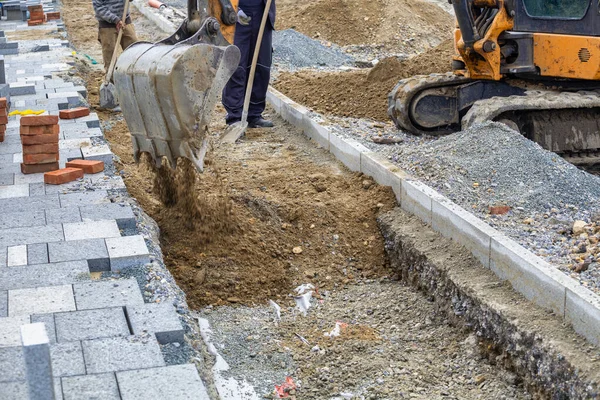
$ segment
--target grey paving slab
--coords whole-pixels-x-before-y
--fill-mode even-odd
[[[114,203],[109,203],[107,204],[102,204],[90,206],[81,206],[80,208],[82,220],[87,221],[116,220],[117,224],[120,229],[134,229],[136,226],[136,219],[131,206]]]
[[[82,149],[82,152],[84,159],[93,160],[97,160],[102,161],[106,164],[111,164],[113,159],[113,155],[108,145],[101,145],[97,146],[93,146],[87,147]]]
[[[21,289],[9,290],[8,294],[9,316],[13,316],[51,313],[65,311],[73,311],[76,309],[72,285],[64,285],[60,286],[55,286]]]
[[[123,307],[114,307],[112,308],[107,308],[60,313],[55,315],[57,338],[59,342],[73,341],[94,339],[123,336],[129,336],[131,333],[128,326]]]
[[[7,317],[8,315],[8,292],[6,291],[0,291],[0,318]]]
[[[3,144],[3,146],[0,146],[0,154],[13,154],[22,151],[22,146],[21,144],[13,143],[9,144]],[[1,171],[0,174],[7,174],[14,173],[17,171]],[[18,172],[20,173],[20,169]]]
[[[62,378],[62,389],[65,400],[120,400],[121,399],[115,375],[114,373],[105,373],[103,374],[97,374],[81,376],[67,377]]]
[[[209,400],[210,398],[194,364],[179,365],[157,368],[118,372],[116,374],[122,398],[124,400],[167,399],[174,400]]]
[[[116,221],[112,220],[106,220],[104,221],[69,223],[63,224],[64,233],[64,237],[67,241],[103,238],[120,237],[120,232]]]
[[[96,137],[103,137],[102,131],[98,128],[86,128],[84,129],[78,129],[66,130],[64,133],[64,139],[69,140],[74,139],[78,139]],[[83,156],[89,153],[85,152],[82,150]],[[93,152],[89,152],[90,155],[98,154]],[[106,158],[107,158],[107,154],[101,153]]]
[[[110,203],[106,190],[100,190],[94,191],[77,193],[61,194],[59,195],[60,201],[60,206],[63,208],[67,207],[82,206],[86,206],[94,204]]]
[[[0,383],[0,398],[4,400],[22,400],[28,398],[28,388],[27,383],[22,381],[16,382],[8,382]]]
[[[11,163],[9,164],[0,164],[0,173],[20,173],[21,167],[20,168],[20,163]]]
[[[50,347],[50,351],[52,362],[52,372],[55,377],[82,375],[86,373],[81,342],[76,341],[74,342],[69,342],[52,344]]]
[[[166,302],[164,303],[152,303],[135,306],[127,306],[126,308],[128,317],[134,334],[139,335],[146,333],[156,334],[155,335],[159,343],[163,344],[177,342],[183,343],[184,337],[184,330],[175,308],[172,304]]]
[[[114,280],[95,282],[82,283],[73,285],[77,310],[81,310],[132,305],[141,305],[145,303],[138,284],[135,279],[131,278],[130,279]]]
[[[21,315],[14,317],[6,317],[1,319],[0,326],[0,348],[5,347],[21,346],[20,328],[22,325],[29,324],[31,321],[29,315]]]
[[[110,238],[106,238],[106,245],[110,259],[110,266],[112,271],[119,271],[144,265],[150,262],[149,256],[149,252],[143,237],[140,235],[130,236]]]
[[[165,365],[158,341],[151,339],[132,336],[124,338],[109,338],[84,341],[83,346],[86,369],[88,374],[93,374],[116,371],[132,370],[136,369],[157,367]]]
[[[46,331],[51,344],[57,342],[54,314],[36,314],[31,316],[31,323],[45,323]]]
[[[37,244],[33,244],[27,245],[27,255],[28,265],[45,264],[49,263],[48,247],[48,243],[39,243]]]
[[[26,377],[25,364],[22,348],[20,347],[14,347],[0,348],[0,371],[3,371],[0,375],[0,382],[4,382],[25,381]]]
[[[49,340],[43,323],[34,323],[20,327],[27,375],[27,382],[29,389],[29,398],[33,400],[53,399],[54,395],[54,383],[52,375],[52,370]]]
[[[82,221],[80,211],[78,207],[64,207],[66,208],[53,209],[45,211],[46,220],[47,224],[51,224],[74,223]]]
[[[0,199],[0,209],[9,210],[12,212],[32,212],[50,209],[60,208],[59,196],[55,194],[54,195],[36,196],[24,198],[18,198]]]
[[[27,265],[27,245],[20,245],[18,246],[12,246],[7,248],[7,266],[9,267],[22,266]]]
[[[43,183],[33,183],[29,184],[29,194],[30,196],[34,196],[45,195],[46,193],[45,188],[45,184]]]
[[[28,227],[44,225],[46,224],[46,220],[44,210],[39,211],[17,212],[12,212],[0,213],[0,229],[4,229],[20,227]]]
[[[87,260],[91,272],[109,271],[110,267],[109,256],[104,239],[89,239],[83,240],[48,243],[49,257],[50,262],[57,262],[79,260]]]
[[[62,387],[61,378],[54,378],[54,400],[62,400],[64,399],[62,391]]]
[[[38,174],[15,174],[15,184],[22,184],[39,183],[43,183],[44,181],[44,176],[43,172]]]
[[[74,283],[90,280],[88,265],[86,261],[72,261],[68,262],[49,264],[31,265],[24,268],[0,268],[0,290],[16,289],[58,285]]]
[[[53,225],[38,226],[4,229],[0,229],[0,247],[6,247],[18,245],[22,245],[39,243],[61,241],[66,239],[63,233],[63,225],[57,224]]]

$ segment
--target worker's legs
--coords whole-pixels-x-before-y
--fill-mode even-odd
[[[234,40],[234,44],[240,49],[241,57],[238,67],[225,87],[223,91],[222,102],[227,112],[226,122],[231,123],[236,122],[241,120],[244,100],[247,83],[247,76],[249,72],[254,48],[253,44],[254,40],[252,36],[252,25],[244,26],[237,23]]]
[[[270,80],[270,76],[272,61],[272,30],[271,25],[267,23],[264,33],[261,45],[255,74],[255,78],[252,91],[249,109],[248,120],[250,122],[261,118],[266,106],[266,97]],[[256,39],[258,35],[258,28],[255,33],[256,33]]]
[[[138,41],[138,40],[133,24],[127,24],[124,28],[122,37],[121,42],[121,46],[123,50],[124,50],[132,44]]]
[[[116,43],[118,33],[117,33],[116,29],[111,27],[112,28],[99,28],[98,40],[100,41],[102,48],[102,54],[104,65],[105,70],[107,70],[110,64]]]

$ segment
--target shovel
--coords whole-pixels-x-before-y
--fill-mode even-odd
[[[124,26],[119,30],[118,34],[110,65],[107,70],[105,80],[101,85],[99,95],[99,99],[100,107],[110,109],[114,109],[119,105],[116,95],[116,90],[114,85],[111,81],[118,54],[118,49],[120,45],[123,33]],[[124,10],[122,20],[125,23],[127,16],[129,4],[129,0],[125,0]]]
[[[264,32],[269,14],[270,6],[273,0],[267,0],[266,3],[258,35],[252,62],[248,84],[246,90],[241,121],[229,125],[222,137],[221,141],[225,143],[234,143],[244,134],[248,127],[248,123],[247,121],[250,101],[257,63],[259,55]]]

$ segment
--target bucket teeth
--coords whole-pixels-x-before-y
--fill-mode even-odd
[[[146,43],[139,43],[131,46],[119,57],[115,69],[114,78],[116,90],[123,114],[132,136],[135,160],[139,160],[141,153],[148,153],[157,165],[161,164],[163,156],[167,158],[171,166],[175,168],[178,157],[189,158],[201,172],[204,158],[208,147],[207,133],[211,115],[218,97],[238,65],[240,56],[239,49],[234,46],[220,47],[209,44],[186,45],[182,44],[172,46]]]

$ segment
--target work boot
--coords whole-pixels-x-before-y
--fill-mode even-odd
[[[274,127],[274,125],[272,121],[266,120],[261,117],[249,121],[248,127],[251,128],[270,128]]]

